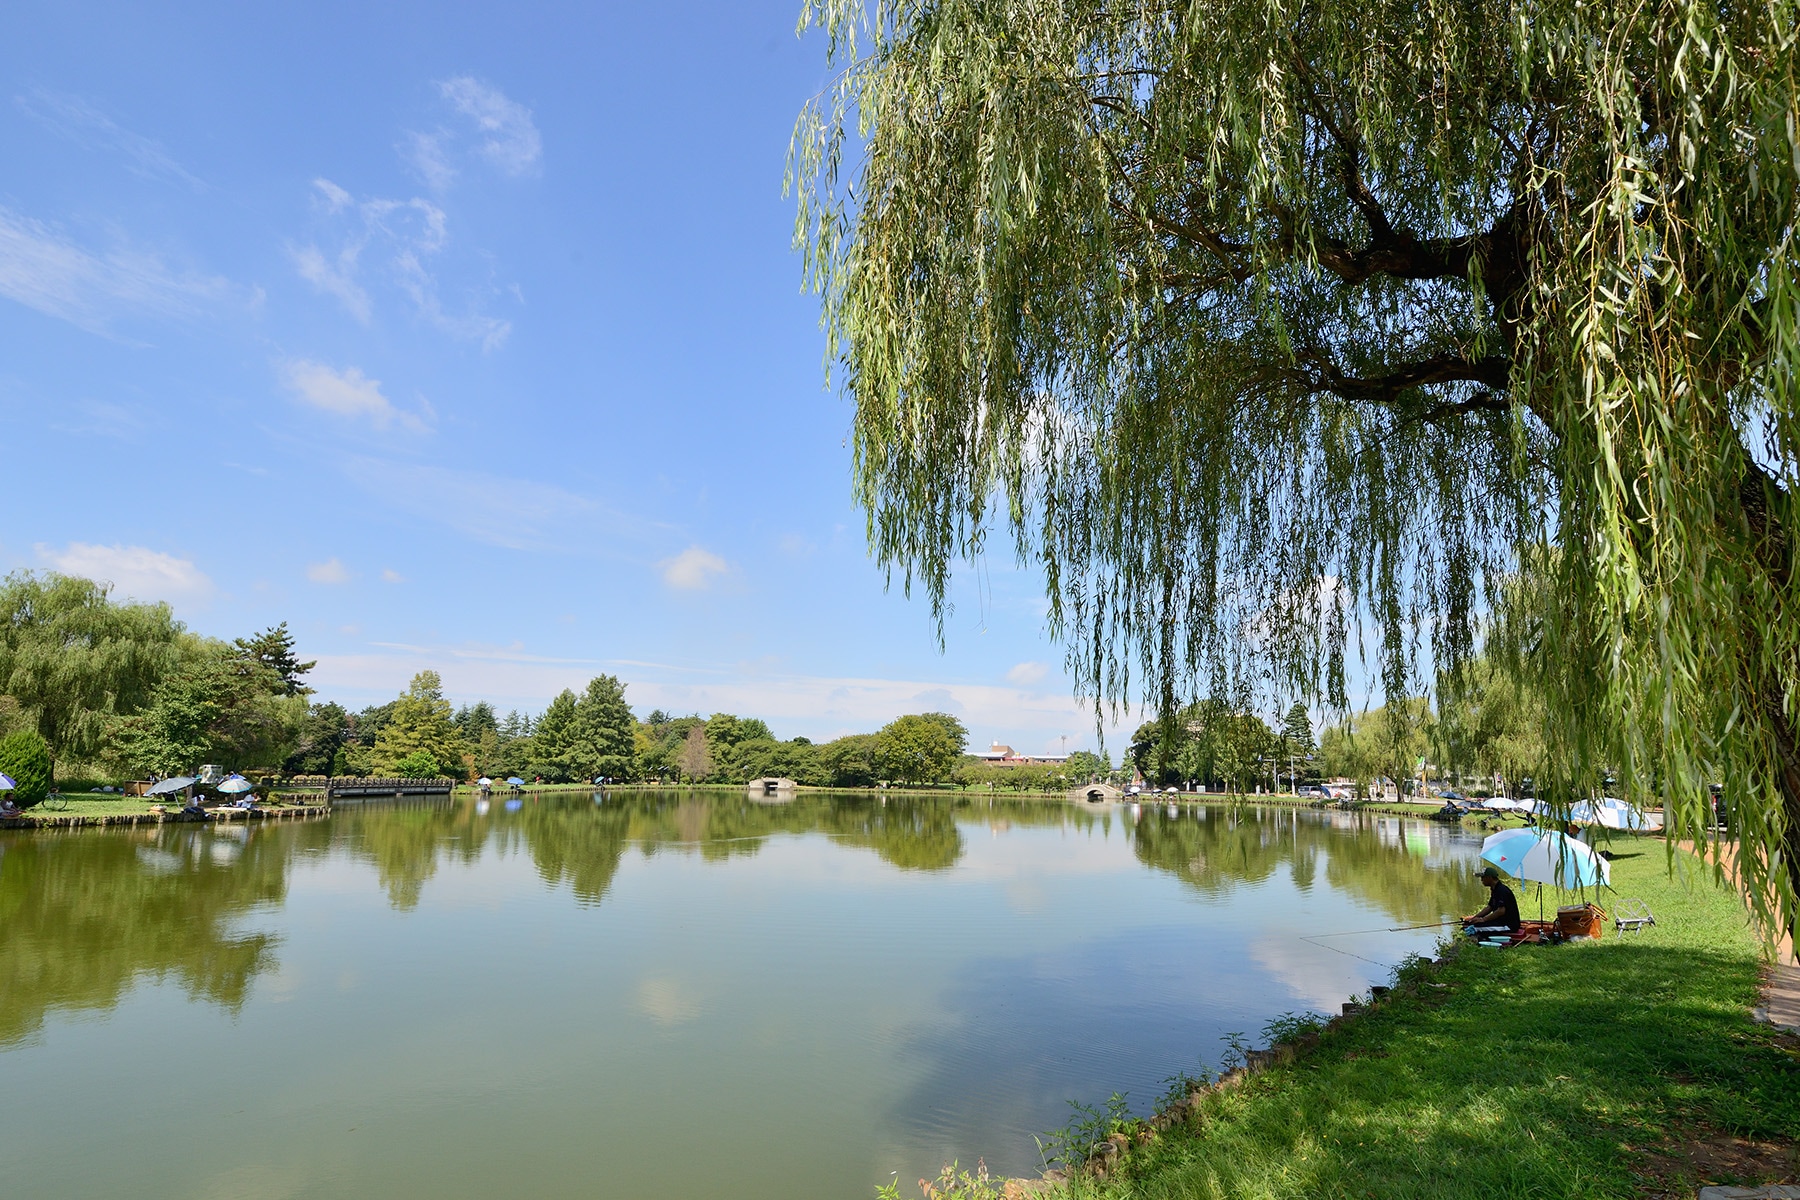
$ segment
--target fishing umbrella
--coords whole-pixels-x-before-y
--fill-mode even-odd
[[[234,773],[218,784],[216,790],[221,793],[235,794],[253,791],[256,785],[239,774]]]
[[[1546,832],[1528,828],[1500,832],[1485,838],[1481,854],[1482,859],[1517,879],[1528,882],[1547,883],[1567,889],[1610,885],[1610,864],[1584,844],[1559,832]]]
[[[11,791],[16,790],[17,786],[16,782],[9,776],[0,772],[0,791]]]
[[[180,792],[192,786],[196,781],[194,777],[173,777],[164,780],[152,786],[146,791],[145,795],[162,795]]]
[[[525,782],[523,779],[517,776],[507,778],[506,782],[509,786],[517,788],[524,786]]]
[[[1520,807],[1518,803],[1505,797],[1497,797],[1483,801],[1481,807],[1491,811],[1515,811]]]
[[[1608,797],[1600,800],[1596,806],[1596,822],[1607,828],[1624,831],[1642,831],[1658,827],[1656,822],[1649,816],[1622,799]]]
[[[491,778],[484,776],[477,780],[477,786],[484,790],[492,787],[493,781]]]

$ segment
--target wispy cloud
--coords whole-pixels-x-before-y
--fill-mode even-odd
[[[350,367],[340,372],[324,364],[307,360],[288,363],[285,368],[286,383],[301,401],[315,408],[341,416],[368,420],[376,429],[385,429],[394,424],[416,432],[427,431],[432,413],[428,404],[420,414],[397,408],[383,393],[380,381],[366,377],[357,367]]]
[[[451,160],[448,144],[450,136],[446,130],[428,133],[410,131],[398,149],[402,159],[412,167],[426,184],[435,191],[444,191],[453,183],[458,173]]]
[[[76,401],[59,415],[61,419],[49,426],[56,432],[82,436],[98,436],[119,439],[127,439],[141,435],[148,425],[143,414],[126,406],[98,401]]]
[[[665,583],[674,588],[682,590],[703,590],[709,586],[714,576],[726,574],[728,566],[723,558],[697,545],[691,545],[680,553],[657,564]]]
[[[453,109],[473,123],[479,142],[476,150],[502,172],[514,176],[528,173],[536,168],[541,157],[542,143],[530,109],[510,99],[498,89],[471,76],[459,76],[438,82],[440,93]]]
[[[0,207],[0,295],[95,333],[108,334],[113,321],[129,313],[172,317],[191,317],[228,298],[232,289],[225,279],[173,271],[158,256],[121,245],[98,253],[82,247],[57,228]]]
[[[338,558],[334,557],[323,562],[310,564],[306,569],[306,576],[310,582],[329,585],[343,584],[350,579],[350,573]]]
[[[1031,686],[1041,682],[1047,676],[1048,668],[1043,662],[1027,661],[1017,664],[1006,672],[1006,677],[1008,681],[1021,686]]]
[[[397,584],[405,582],[405,577],[397,571],[391,568],[384,568],[381,572],[381,579],[385,582],[392,584]]]
[[[79,97],[35,89],[29,93],[16,96],[15,103],[24,112],[70,140],[87,148],[119,154],[125,161],[127,169],[143,177],[177,183],[197,191],[206,186],[177,162],[159,142],[120,126],[94,105]]]
[[[39,558],[56,571],[111,584],[119,596],[144,601],[204,600],[212,594],[214,584],[192,561],[139,546],[104,545],[73,542],[60,549],[39,544],[34,548]]]
[[[293,249],[291,253],[298,273],[322,293],[336,297],[359,323],[368,325],[372,317],[372,304],[368,293],[355,280],[360,243],[340,249],[335,261],[328,260],[315,245]]]
[[[354,318],[365,325],[372,321],[374,305],[363,279],[367,260],[374,260],[374,272],[407,296],[418,314],[430,324],[458,338],[479,342],[490,351],[504,342],[511,329],[510,321],[474,311],[461,315],[447,311],[441,299],[439,281],[429,265],[449,243],[448,218],[443,208],[423,198],[398,199],[375,197],[360,201],[328,178],[313,180],[315,210],[334,227],[328,248],[314,242],[289,247],[289,253],[300,276],[324,294],[335,297]]]
[[[506,549],[572,553],[603,551],[622,538],[643,541],[666,534],[667,527],[621,511],[586,496],[550,484],[467,469],[458,469],[359,456],[343,461],[346,478],[369,491],[373,498],[420,518],[439,523],[477,541]]]

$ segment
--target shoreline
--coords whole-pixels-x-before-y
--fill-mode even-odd
[[[206,809],[204,817],[189,816],[182,810],[160,812],[84,813],[65,811],[35,815],[29,809],[17,817],[0,818],[0,829],[41,830],[172,824],[195,824],[272,819],[287,820],[325,817],[332,813],[327,805],[266,807],[250,810],[227,808]]]
[[[1404,963],[1392,980],[1310,1030],[1272,1020],[1261,1035],[1269,1049],[1248,1051],[1224,1075],[1165,1097],[1155,1114],[1084,1127],[1081,1162],[1038,1178],[1002,1180],[963,1175],[918,1181],[926,1195],[944,1200],[1123,1199],[1251,1194],[1282,1200],[1342,1195],[1482,1197],[1503,1177],[1511,1194],[1691,1198],[1701,1186],[1791,1182],[1800,1175],[1800,1038],[1755,1021],[1763,949],[1734,888],[1710,886],[1695,857],[1671,875],[1656,837],[1640,837],[1641,852],[1620,854],[1606,908],[1630,897],[1648,901],[1659,923],[1637,933],[1620,933],[1608,925],[1600,939],[1496,951],[1453,940],[1432,959]],[[888,1185],[878,1193],[893,1200],[913,1193]]]

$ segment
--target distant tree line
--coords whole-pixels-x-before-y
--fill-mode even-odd
[[[1291,775],[1300,784],[1319,778],[1310,718],[1304,704],[1294,703],[1277,729],[1249,710],[1246,702],[1210,699],[1198,702],[1141,725],[1134,735],[1127,754],[1136,774],[1156,786],[1178,786],[1247,793],[1260,785],[1272,788],[1278,779],[1285,787]]]
[[[1108,760],[1080,751],[1065,764],[994,765],[966,756],[967,728],[947,713],[910,713],[875,731],[816,744],[803,736],[779,741],[764,720],[725,713],[677,716],[655,709],[640,721],[626,702],[626,684],[610,674],[597,676],[579,693],[565,689],[539,714],[499,713],[486,701],[453,708],[435,671],[421,671],[394,700],[356,710],[316,698],[305,680],[316,663],[301,660],[285,623],[231,642],[196,635],[174,618],[168,605],[114,601],[105,584],[64,575],[21,572],[0,582],[0,769],[14,776],[21,803],[35,802],[57,777],[74,780],[183,774],[211,762],[253,774],[520,778],[550,782],[660,780],[675,783],[739,783],[769,775],[829,787],[948,785],[1006,791],[1054,790],[1111,774]]]
[[[1383,777],[1405,786],[1425,759],[1432,779],[1471,784],[1471,790],[1487,793],[1499,776],[1507,790],[1517,792],[1524,780],[1543,777],[1545,762],[1542,701],[1484,655],[1442,676],[1432,696],[1406,696],[1346,717],[1324,728],[1315,742],[1306,706],[1295,703],[1277,727],[1250,711],[1243,701],[1204,700],[1141,725],[1132,738],[1127,757],[1135,772],[1151,784],[1244,792],[1273,783],[1305,785],[1346,778],[1364,790]]]

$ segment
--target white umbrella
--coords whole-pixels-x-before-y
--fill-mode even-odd
[[[147,789],[145,795],[162,795],[180,792],[192,786],[196,781],[193,777],[174,777],[164,780]]]
[[[218,784],[216,790],[222,793],[235,794],[254,790],[255,784],[238,774],[234,773]]]
[[[1520,806],[1516,801],[1503,797],[1495,797],[1482,802],[1482,808],[1492,811],[1516,811]]]
[[[1566,889],[1610,884],[1610,864],[1582,842],[1558,832],[1544,832],[1528,828],[1507,830],[1491,835],[1483,841],[1481,859],[1523,881],[1553,884]]]

